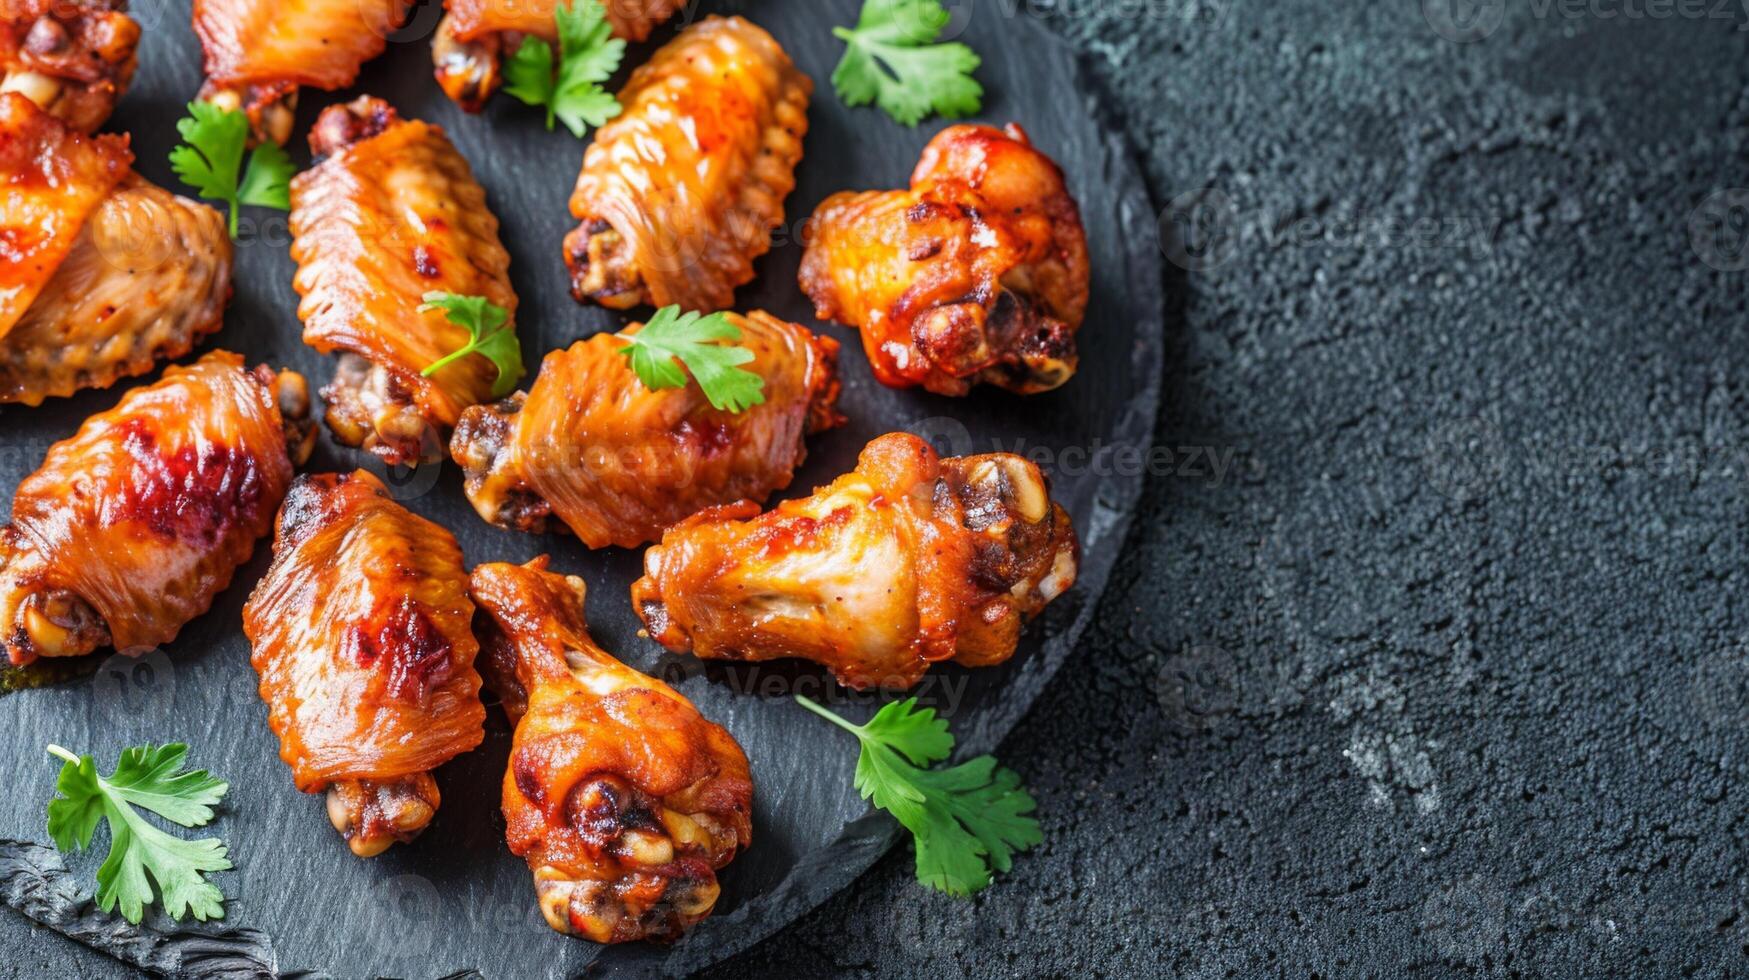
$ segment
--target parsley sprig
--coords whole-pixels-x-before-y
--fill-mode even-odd
[[[932,112],[953,119],[978,113],[984,89],[971,75],[982,61],[970,47],[959,42],[937,43],[952,16],[937,0],[866,0],[855,28],[836,27],[833,33],[848,46],[831,79],[841,99],[851,107],[874,103],[902,125],[913,127]]]
[[[752,361],[755,355],[747,348],[731,345],[742,338],[742,332],[722,313],[703,315],[697,312],[682,313],[676,304],[659,309],[639,331],[615,335],[629,344],[620,349],[643,384],[652,391],[685,386],[689,372],[713,408],[737,413],[764,402],[764,377],[738,366]]]
[[[246,168],[243,161],[251,127],[243,110],[222,108],[198,100],[187,105],[189,115],[176,123],[184,143],[173,149],[168,158],[177,176],[203,197],[228,203],[229,210],[228,233],[234,238],[238,232],[238,205],[252,205],[289,211],[289,184],[296,168],[283,148],[270,141],[262,143],[249,153]]]
[[[945,768],[927,768],[947,758],[956,742],[945,720],[937,718],[933,709],[917,709],[915,698],[887,704],[865,725],[857,726],[799,694],[796,698],[804,707],[857,736],[861,746],[854,781],[862,796],[893,815],[915,838],[916,876],[921,883],[956,896],[966,896],[990,885],[992,871],[1008,872],[1013,855],[1042,842],[1038,821],[1030,815],[1036,804],[1020,784],[1019,776],[988,754]]]
[[[510,393],[525,372],[519,343],[512,327],[508,326],[508,311],[482,296],[454,294],[440,291],[424,293],[419,311],[442,310],[450,322],[467,328],[472,336],[468,343],[424,368],[421,376],[429,377],[445,366],[472,353],[487,357],[498,370],[491,394],[493,398],[501,398]]]
[[[203,874],[232,868],[223,843],[215,837],[189,841],[161,830],[134,809],[139,806],[185,828],[204,826],[213,818],[213,809],[229,787],[203,770],[183,771],[188,746],[179,743],[160,746],[143,746],[124,749],[111,776],[98,776],[92,756],[77,755],[57,745],[46,746],[49,753],[65,761],[57,779],[57,795],[48,805],[47,831],[63,853],[90,847],[99,820],[107,821],[111,840],[109,852],[97,873],[97,905],[107,913],[118,905],[128,922],[139,923],[145,907],[154,901],[154,881],[164,909],[174,920],[191,913],[198,921],[224,917],[224,896]]]
[[[623,59],[625,41],[612,37],[612,27],[600,0],[576,0],[554,7],[559,46],[559,58],[555,67],[553,47],[545,40],[529,34],[505,65],[506,92],[527,104],[546,107],[546,128],[551,131],[557,118],[578,138],[621,113],[617,99],[600,85],[612,75]]]

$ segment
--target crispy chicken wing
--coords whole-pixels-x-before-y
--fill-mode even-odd
[[[0,401],[30,404],[149,371],[157,360],[185,355],[199,338],[220,328],[229,291],[232,251],[223,216],[210,207],[170,194],[130,172],[126,138],[82,136],[14,93],[0,99],[0,238],[22,245],[16,252],[0,248],[0,281],[12,283],[13,293],[0,286]]]
[[[836,371],[837,343],[758,310],[746,316],[728,314],[755,359],[743,366],[765,378],[764,402],[737,414],[713,409],[696,384],[654,391],[645,387],[619,352],[626,344],[605,332],[548,355],[530,392],[467,410],[451,443],[452,456],[464,469],[466,494],[484,519],[499,526],[537,532],[546,530],[549,516],[556,516],[589,547],[633,547],[656,539],[664,528],[703,507],[749,498],[761,500],[786,485],[806,454],[804,436],[842,423],[834,408],[839,387]]]
[[[817,316],[858,327],[878,380],[893,387],[921,386],[943,395],[964,395],[975,382],[991,383],[1025,395],[1058,387],[1073,375],[1077,361],[1074,338],[1090,295],[1088,261],[1080,213],[1056,164],[1034,148],[1018,125],[1000,131],[987,126],[957,125],[938,133],[925,150],[907,191],[840,193],[824,201],[807,224],[799,284],[817,306]]]
[[[292,180],[291,254],[300,267],[293,283],[300,294],[305,342],[322,352],[343,351],[334,382],[323,390],[329,424],[339,442],[371,450],[391,463],[442,458],[444,436],[466,408],[490,398],[498,372],[489,358],[475,354],[452,362],[427,379],[422,369],[470,342],[469,328],[450,322],[442,311],[419,309],[428,290],[482,296],[508,311],[513,326],[517,300],[508,277],[509,256],[498,238],[499,225],[467,163],[439,127],[399,118],[386,103],[368,96],[324,111],[311,132],[311,148],[321,161]]]
[[[13,499],[11,524],[0,530],[0,640],[13,664],[26,664],[40,656],[76,656],[107,645],[131,654],[173,640],[183,625],[206,610],[271,525],[273,513],[291,481],[293,462],[308,455],[308,393],[299,375],[260,367],[245,371],[240,355],[214,351],[190,367],[170,367],[158,383],[129,391],[114,409],[89,418],[74,436],[51,447],[42,466],[20,484]]]
[[[968,666],[996,665],[1013,655],[1024,622],[1073,584],[1078,565],[1077,543],[1067,513],[1050,498],[1046,478],[1029,460],[1003,453],[941,459],[925,442],[906,433],[882,435],[865,447],[855,470],[805,499],[784,502],[763,515],[749,502],[704,511],[671,529],[645,553],[645,575],[632,586],[632,602],[654,638],[673,651],[691,650],[700,657],[754,661],[796,656],[826,665],[847,687],[907,688],[934,663],[950,659]]]
[[[550,572],[543,557],[523,566],[495,563],[476,567],[470,582],[488,673],[516,727],[502,794],[508,844],[532,869],[541,912],[555,930],[605,943],[644,939],[673,940],[710,913],[720,891],[715,872],[751,841],[752,786],[746,757],[727,730],[702,718],[692,704],[668,685],[625,666],[597,647],[586,632],[583,580]]]
[[[128,0],[0,0],[0,92],[18,92],[80,132],[91,133],[104,123],[129,84],[137,64],[135,53],[141,27],[126,14]]]
[[[794,169],[801,157],[812,84],[768,33],[741,17],[710,17],[686,29],[634,72],[618,98],[625,111],[600,129],[587,152],[569,207],[581,225],[566,237],[565,254],[576,298],[622,310],[641,304],[707,311],[732,306],[734,288],[753,279],[753,261],[769,250],[772,228],[783,223],[782,201],[794,187]]]
[[[225,108],[246,110],[257,138],[283,143],[290,137],[300,85],[335,91],[352,85],[363,63],[383,53],[389,35],[401,27],[411,0],[193,0],[193,24],[202,42],[207,82],[200,96]]]
[[[375,477],[363,471],[299,477],[287,494],[275,535],[273,564],[244,607],[244,624],[271,724],[300,792],[326,792],[328,816],[357,856],[370,857],[417,836],[434,816],[441,799],[429,771],[483,741],[484,709],[478,697],[481,681],[473,661],[478,650],[461,551],[451,533],[399,506]]]
[[[467,111],[478,112],[501,83],[502,59],[515,53],[525,35],[556,42],[555,10],[561,0],[445,0],[446,14],[440,22],[433,40],[433,59],[440,88]],[[644,41],[658,24],[686,5],[688,0],[601,0],[615,36],[630,41]]]

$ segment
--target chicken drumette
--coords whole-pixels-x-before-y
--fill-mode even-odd
[[[557,39],[555,8],[572,0],[523,0],[514,4],[496,0],[445,0],[446,11],[433,40],[433,60],[439,85],[449,97],[470,112],[478,112],[503,81],[501,73],[504,60],[515,54],[525,37],[535,37],[553,44]],[[656,26],[687,4],[687,0],[604,0],[603,6],[615,36],[628,41],[644,41]]]
[[[286,496],[275,537],[273,564],[244,607],[244,622],[269,719],[299,791],[326,792],[328,817],[356,855],[367,858],[418,835],[433,818],[441,800],[431,770],[483,740],[484,709],[477,695],[482,682],[473,662],[479,646],[470,628],[473,614],[460,548],[449,532],[396,504],[379,480],[362,470],[349,475],[325,474],[298,478]]]
[[[822,203],[806,226],[799,284],[816,305],[816,315],[858,327],[878,380],[895,388],[919,385],[944,395],[962,395],[980,381],[1025,394],[1053,389],[1071,378],[1077,363],[1075,340],[1089,297],[1088,258],[1080,213],[1056,164],[1032,146],[1021,128],[957,125],[938,133],[925,150],[907,190],[836,194]]]
[[[0,3],[0,92],[18,92],[80,133],[93,133],[108,117],[130,83],[137,61],[135,53],[141,27],[127,15],[127,0],[5,0]]]
[[[26,664],[40,656],[76,656],[107,645],[132,654],[172,640],[187,622],[206,610],[266,532],[292,477],[293,462],[306,458],[310,447],[308,392],[300,375],[260,367],[245,371],[240,355],[215,351],[189,367],[171,367],[158,383],[129,391],[114,409],[89,418],[74,436],[51,447],[42,466],[20,484],[13,499],[11,524],[0,530],[0,640],[13,664]]]
[[[720,891],[715,873],[751,842],[752,785],[745,754],[725,729],[704,719],[689,701],[671,687],[625,666],[600,649],[586,633],[583,580],[549,572],[544,557],[523,566],[494,563],[477,567],[470,578],[487,673],[517,728],[503,785],[503,807],[510,850],[528,861],[542,914],[555,930],[601,942],[675,938],[709,914]]]
[[[632,586],[632,603],[653,637],[670,649],[710,658],[754,661],[794,656],[824,664],[848,687],[907,688],[935,662],[950,660],[972,667],[999,664],[1014,653],[1023,624],[1073,583],[1079,565],[1076,540],[1067,513],[1051,499],[1043,473],[1023,457],[1002,453],[941,459],[923,440],[898,432],[880,437],[865,447],[856,469],[805,499],[786,501],[762,516],[751,502],[707,510],[676,526],[645,553],[645,575]]]
[[[764,378],[764,402],[737,413],[713,409],[696,384],[653,391],[645,387],[620,353],[626,342],[605,332],[548,355],[530,392],[466,411],[451,443],[452,456],[464,468],[466,494],[484,519],[499,526],[538,532],[555,516],[589,547],[633,547],[656,539],[665,527],[704,507],[749,498],[760,500],[787,485],[806,454],[804,436],[842,423],[834,408],[839,386],[836,371],[837,343],[758,310],[746,316],[727,314],[755,359],[742,366]]]
[[[499,224],[469,166],[439,127],[400,118],[385,102],[368,96],[323,110],[309,138],[319,162],[292,180],[290,221],[305,342],[323,352],[342,351],[333,383],[323,389],[328,424],[341,443],[367,448],[391,463],[442,458],[444,437],[468,407],[489,399],[499,376],[492,360],[472,353],[424,377],[424,369],[469,343],[471,332],[436,309],[421,309],[428,291],[481,297],[506,310],[513,328],[517,299],[508,278],[509,257],[498,237]]]

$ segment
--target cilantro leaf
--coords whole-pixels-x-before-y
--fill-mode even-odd
[[[616,71],[623,58],[625,42],[612,36],[612,25],[600,0],[573,0],[568,4],[554,7],[559,50],[556,67],[552,44],[529,34],[505,65],[506,92],[527,104],[546,107],[546,129],[552,130],[557,119],[578,138],[622,112],[617,99],[600,85]]]
[[[992,873],[1011,870],[1013,856],[1043,841],[1042,832],[1032,813],[1036,805],[1013,771],[1000,766],[992,755],[984,755],[952,767],[922,768],[945,759],[955,743],[945,721],[936,718],[933,709],[917,710],[915,698],[885,705],[866,725],[856,726],[801,695],[798,703],[856,735],[861,746],[854,779],[861,796],[892,815],[914,835],[917,879],[925,885],[961,897],[988,887]]]
[[[469,328],[471,338],[468,343],[424,368],[421,376],[429,377],[448,364],[470,354],[479,354],[490,359],[497,369],[497,376],[491,393],[493,398],[501,398],[510,393],[524,373],[520,347],[513,328],[507,325],[508,311],[482,296],[460,295],[439,291],[425,293],[419,311],[442,310],[449,322]]]
[[[720,345],[717,341],[738,342],[743,334],[722,312],[705,315],[695,312],[681,313],[678,305],[660,308],[638,332],[616,334],[629,345],[620,349],[643,384],[652,391],[685,386],[688,371],[714,409],[737,413],[764,402],[764,377],[738,366],[754,360],[753,352],[741,346]]]
[[[848,45],[832,76],[833,85],[845,104],[853,107],[874,103],[901,124],[913,127],[933,112],[952,119],[975,114],[981,109],[982,87],[971,75],[982,61],[970,47],[960,42],[936,43],[952,17],[937,0],[866,0],[856,28],[835,27],[834,34]]]
[[[283,148],[269,141],[250,151],[246,168],[243,162],[249,135],[249,122],[243,110],[225,110],[204,101],[188,103],[189,115],[178,121],[177,128],[184,142],[170,152],[169,161],[178,177],[203,197],[226,202],[229,208],[229,233],[234,238],[238,232],[238,206],[242,204],[289,210],[289,184],[296,168]]]
[[[98,776],[91,755],[78,756],[54,744],[47,750],[65,762],[57,778],[57,794],[47,807],[47,831],[62,852],[89,848],[100,820],[107,821],[111,838],[110,849],[97,874],[97,905],[106,913],[118,907],[129,922],[138,923],[156,893],[166,913],[176,920],[189,913],[199,920],[224,917],[224,895],[203,875],[231,868],[224,844],[216,838],[189,840],[171,835],[150,822],[134,808],[139,806],[184,827],[201,827],[213,818],[213,809],[229,788],[204,770],[183,771],[188,748],[182,744],[124,749],[111,777]]]

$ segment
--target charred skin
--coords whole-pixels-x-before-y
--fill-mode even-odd
[[[550,572],[545,557],[525,565],[487,564],[474,569],[470,590],[482,613],[475,619],[491,681],[516,727],[502,794],[508,845],[530,865],[541,914],[556,931],[597,941],[674,940],[709,914],[721,890],[715,873],[751,842],[752,787],[745,755],[726,730],[704,719],[679,692],[618,662],[591,641],[583,618],[584,582]]]
[[[574,297],[620,310],[647,304],[704,311],[730,308],[735,288],[753,279],[753,261],[769,250],[772,229],[783,223],[783,201],[795,185],[794,170],[802,155],[812,83],[768,33],[741,17],[710,17],[685,29],[634,71],[618,98],[625,111],[600,128],[587,152],[570,202],[571,214],[580,222],[563,244]]]
[[[327,816],[354,854],[365,859],[417,836],[433,819],[442,799],[430,770],[480,744],[485,713],[477,697],[481,679],[473,664],[479,646],[470,628],[473,612],[460,550],[449,532],[399,506],[375,477],[359,472],[301,477],[287,494],[275,535],[274,562],[245,605],[244,622],[269,719],[298,790],[325,795]]]
[[[815,304],[817,316],[858,327],[877,378],[891,387],[921,386],[944,395],[965,395],[975,383],[989,383],[1024,395],[1050,390],[1066,382],[1077,366],[1075,339],[1089,296],[1088,259],[1080,213],[1056,164],[1034,148],[1018,125],[1003,129],[959,124],[942,131],[926,148],[908,190],[835,194],[822,203],[806,226],[800,285]]]
[[[139,25],[127,15],[127,0],[11,0],[0,8],[0,92],[19,92],[78,132],[91,133],[102,125],[128,87],[137,65],[135,50],[141,34]]]
[[[78,656],[111,644],[128,653],[169,642],[190,619],[206,610],[272,523],[272,514],[309,446],[308,393],[299,375],[260,368],[246,372],[238,355],[215,351],[188,368],[168,368],[162,382],[130,391],[114,409],[89,419],[75,436],[52,447],[42,466],[20,484],[13,505],[13,523],[0,530],[0,640],[15,666],[43,657]]]
[[[741,504],[705,511],[671,529],[645,553],[645,575],[632,586],[632,602],[652,637],[671,650],[709,658],[755,661],[795,656],[825,665],[846,687],[905,689],[915,684],[933,663],[949,660],[968,666],[992,666],[1013,656],[1024,624],[1074,583],[1079,551],[1067,513],[1049,497],[1048,483],[1036,466],[1019,456],[1001,453],[941,459],[917,437],[900,433],[879,437],[865,448],[855,470],[805,499],[786,501],[762,516],[755,505]]]
[[[612,334],[600,334],[548,355],[530,392],[466,410],[451,442],[451,455],[463,469],[467,496],[483,519],[500,527],[540,533],[555,525],[571,530],[587,547],[633,547],[658,538],[664,528],[701,508],[747,498],[761,499],[786,486],[806,455],[805,436],[843,423],[835,408],[839,387],[836,342],[760,311],[728,315],[754,359],[743,366],[765,379],[764,402],[737,413],[713,409],[695,384],[655,391],[645,388],[619,352],[626,344]]]
[[[323,389],[328,423],[339,442],[367,449],[392,464],[442,459],[445,436],[467,408],[490,398],[497,371],[486,357],[475,355],[450,363],[428,378],[422,369],[469,342],[469,330],[422,306],[428,291],[483,296],[509,311],[513,328],[516,299],[508,278],[509,256],[498,238],[498,223],[468,165],[439,128],[403,119],[384,101],[367,96],[323,111],[309,135],[316,164],[293,180],[291,225],[305,340],[319,351],[340,353],[333,382]]]

